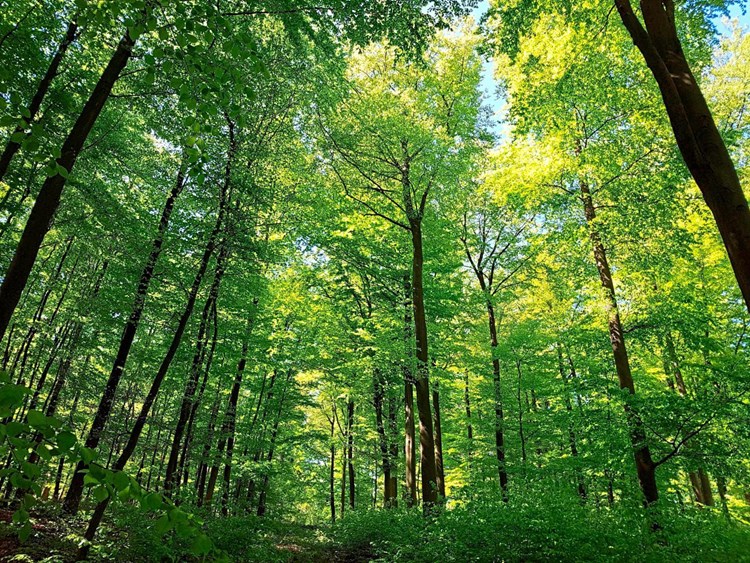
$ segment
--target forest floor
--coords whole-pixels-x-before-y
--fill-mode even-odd
[[[324,527],[312,526],[276,521],[264,535],[266,540],[262,550],[250,549],[241,560],[298,563],[341,563],[348,562],[357,563],[370,561],[376,557],[371,549],[344,547],[333,543],[328,536],[328,530]],[[5,528],[0,534],[0,562],[23,561],[50,561],[61,562],[74,561],[77,544],[75,534],[71,531],[70,523],[56,518],[36,518],[33,534],[26,542],[20,543],[15,533]],[[110,529],[106,539],[102,543],[108,544],[113,548],[111,552],[92,556],[91,561],[120,560],[123,555],[118,548],[126,530]],[[9,523],[11,514],[4,510],[0,515],[0,521]]]
[[[333,544],[328,540],[324,529],[316,526],[306,526],[294,524],[284,524],[280,531],[275,547],[279,550],[280,555],[289,554],[288,561],[297,563],[350,562],[358,563],[371,561],[375,556],[370,549],[358,549],[346,548]]]

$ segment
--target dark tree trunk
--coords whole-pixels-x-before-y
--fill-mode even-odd
[[[330,419],[330,457],[329,480],[329,500],[331,519],[331,523],[335,525],[336,517],[335,484],[335,443],[334,439],[335,419],[334,420],[335,414],[328,418]]]
[[[569,446],[572,458],[578,463],[578,449],[577,440],[573,418],[573,411],[572,402],[569,393],[568,377],[565,370],[561,347],[558,343],[557,347],[558,367],[563,384],[564,403],[569,418],[568,427]],[[585,481],[580,467],[577,464],[575,470],[578,494],[584,502],[587,497]]]
[[[470,443],[473,439],[473,433],[471,407],[470,397],[469,378],[468,370],[464,375],[464,402],[466,419],[466,423],[467,437]]]
[[[446,496],[445,489],[445,481],[443,460],[442,437],[440,411],[440,399],[439,395],[438,382],[434,381],[432,396],[434,423],[435,445],[436,472],[437,478],[437,489],[440,496],[440,502],[444,502]]]
[[[94,88],[83,109],[64,142],[61,149],[61,155],[57,160],[58,172],[46,179],[33,206],[11,262],[0,286],[0,340],[2,339],[24,289],[44,238],[59,204],[62,191],[88,136],[97,120],[118,78],[130,59],[135,40],[126,32]]]
[[[347,429],[347,458],[349,482],[349,506],[353,509],[355,505],[355,477],[353,461],[353,428],[354,410],[355,406],[353,400],[349,399],[347,406],[347,421],[346,425]]]
[[[222,436],[226,436],[226,459],[223,477],[224,485],[222,499],[222,515],[228,515],[228,506],[232,464],[232,459],[235,441],[235,436],[236,416],[238,401],[244,372],[247,361],[249,346],[249,340],[252,329],[254,316],[258,301],[257,298],[253,300],[253,311],[248,319],[248,325],[242,347],[242,353],[238,365],[222,427]]]
[[[219,409],[219,391],[217,388],[217,393],[212,406],[210,420],[209,420],[207,437],[204,443],[202,455],[198,465],[198,469],[195,481],[197,493],[197,506],[202,506],[205,498],[206,483],[208,471],[208,462],[214,437],[215,427]]]
[[[219,255],[217,259],[214,277],[200,320],[195,351],[193,358],[190,375],[186,384],[177,422],[176,424],[166,470],[164,484],[165,492],[169,495],[175,486],[179,476],[177,472],[179,455],[185,430],[195,399],[195,395],[201,371],[207,339],[207,329],[211,311],[217,300],[224,271],[224,267],[228,251],[226,237],[220,245]]]
[[[517,406],[518,414],[519,436],[521,447],[521,458],[523,463],[525,464],[527,460],[526,447],[526,443],[523,420],[523,414],[524,410],[522,406],[521,397],[522,378],[521,361],[517,358],[515,362],[517,370]]]
[[[620,389],[627,390],[630,395],[635,395],[635,389],[618,308],[613,280],[604,245],[596,228],[596,214],[588,184],[580,181],[581,194],[585,215],[590,231],[590,237],[593,247],[595,260],[602,286],[606,291],[609,333]],[[658,491],[655,475],[656,465],[653,460],[646,439],[645,431],[639,414],[626,401],[625,408],[638,478],[647,506],[658,500]]]
[[[407,506],[413,506],[417,503],[416,486],[416,448],[415,425],[413,390],[413,375],[411,365],[413,357],[412,332],[411,299],[411,284],[407,275],[404,279],[405,298],[404,334],[406,353],[403,367],[405,387],[404,393],[405,413],[405,475],[406,497]]]
[[[390,487],[389,506],[396,507],[398,503],[398,481],[396,469],[397,465],[399,446],[397,440],[398,433],[397,414],[397,398],[393,393],[389,393],[388,400],[389,453]]]
[[[35,93],[27,109],[27,115],[23,116],[24,126],[18,125],[13,132],[14,136],[24,134],[27,128],[34,122],[49,88],[59,69],[60,64],[68,48],[77,38],[79,31],[75,16],[69,23],[63,40],[59,43],[54,55],[46,72],[39,84]],[[0,181],[3,180],[13,158],[20,148],[22,141],[14,141],[11,137],[0,157]]]
[[[665,370],[668,377],[671,375],[674,379],[678,393],[683,397],[687,396],[687,390],[681,369],[680,363],[671,334],[668,330],[664,338],[666,351]],[[689,471],[688,476],[696,501],[700,504],[713,507],[714,503],[709,479],[704,469],[700,467],[698,470]]]
[[[184,442],[181,452],[178,467],[178,475],[182,474],[182,479],[183,485],[187,485],[189,478],[189,457],[194,435],[194,431],[196,416],[204,395],[210,373],[216,346],[218,339],[218,314],[216,302],[214,301],[211,306],[212,332],[211,343],[209,349],[201,363],[203,364],[203,376],[201,386],[197,396],[192,403],[187,425]]]
[[[291,369],[287,374],[280,398],[278,407],[272,430],[268,453],[265,460],[268,467],[273,460],[280,422],[286,395],[290,382],[292,374]],[[259,497],[257,515],[260,517],[265,515],[267,510],[267,496],[269,485],[269,475],[266,471],[263,476],[263,485]]]
[[[498,469],[499,481],[503,500],[508,503],[508,476],[505,461],[504,428],[504,419],[502,389],[499,358],[497,356],[498,340],[494,307],[488,296],[486,303],[488,315],[488,320],[492,358],[493,378],[494,403],[495,417],[495,446]]]
[[[376,418],[376,428],[378,436],[378,443],[382,460],[384,493],[384,508],[392,508],[396,501],[395,478],[392,474],[391,464],[392,462],[391,456],[390,441],[386,429],[384,419],[385,383],[382,372],[379,368],[375,368],[373,378],[373,386],[374,390],[373,401]]]
[[[614,0],[619,14],[634,43],[642,54],[658,85],[681,154],[714,217],[728,254],[746,305],[750,311],[750,211],[736,169],[701,90],[686,59],[675,25],[675,8],[673,0],[641,0],[640,5],[645,28],[636,15],[629,0]]]
[[[222,189],[219,204],[219,209],[214,227],[210,235],[201,259],[199,267],[189,291],[186,305],[181,315],[168,350],[164,357],[141,408],[124,450],[114,464],[112,469],[118,471],[123,469],[134,452],[151,409],[166,375],[182,340],[183,335],[193,311],[196,299],[211,257],[215,249],[219,233],[223,227],[228,195],[226,189]],[[90,520],[84,536],[87,541],[80,547],[77,557],[79,561],[87,557],[90,545],[101,522],[109,502],[109,497],[98,504]]]
[[[421,219],[410,219],[413,255],[412,266],[412,288],[414,323],[416,350],[416,365],[415,384],[417,408],[419,420],[422,501],[426,511],[437,502],[438,493],[434,435],[429,380],[429,352],[423,288],[423,257],[421,223]]]
[[[185,184],[184,167],[180,166],[175,184],[167,198],[163,208],[157,232],[152,243],[151,250],[140,277],[130,315],[124,327],[116,356],[85,443],[86,448],[95,449],[108,422],[117,390],[137,332],[155,267],[160,255],[174,205]],[[64,512],[74,515],[78,510],[83,491],[84,471],[87,467],[83,461],[79,461],[77,465],[63,505]]]

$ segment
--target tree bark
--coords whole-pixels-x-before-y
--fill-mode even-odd
[[[226,182],[220,194],[219,209],[214,227],[209,237],[197,271],[188,294],[187,302],[179,320],[169,347],[164,357],[141,408],[124,450],[114,464],[112,470],[118,471],[123,469],[134,452],[151,409],[166,375],[177,351],[190,318],[210,259],[215,249],[218,236],[223,226],[227,203],[228,191]],[[98,504],[90,520],[84,536],[87,541],[78,551],[77,560],[82,560],[87,557],[90,545],[102,520],[110,499],[108,498]]]
[[[615,4],[622,20],[634,43],[643,56],[658,86],[681,154],[716,222],[748,310],[750,311],[750,211],[734,164],[705,99],[686,58],[676,29],[674,1],[670,0],[641,0],[640,5],[645,28],[635,14],[629,0],[615,0]]]
[[[568,378],[566,375],[561,347],[559,344],[556,346],[559,372],[563,383],[564,404],[569,418],[568,429],[569,445],[572,458],[578,463],[578,447],[574,424],[572,419],[573,413],[572,402],[569,395],[568,384]],[[580,467],[577,464],[575,470],[578,494],[584,502],[587,498],[587,493],[585,481]]]
[[[498,466],[498,473],[500,486],[502,497],[504,502],[508,502],[508,477],[505,460],[504,431],[504,417],[503,406],[502,387],[499,358],[497,356],[498,341],[494,306],[488,296],[486,303],[490,336],[493,376],[494,407],[495,413],[495,447]]]
[[[444,502],[446,497],[445,480],[443,460],[442,437],[441,426],[440,409],[439,405],[440,401],[438,385],[436,380],[433,386],[432,396],[434,423],[435,445],[436,472],[437,480],[437,487],[440,503]]]
[[[355,408],[354,401],[350,398],[347,404],[347,458],[349,481],[349,506],[353,509],[355,505],[355,477],[353,461],[353,430],[354,408]]]
[[[594,256],[602,287],[605,291],[607,303],[609,334],[620,389],[627,390],[630,395],[635,395],[635,389],[618,308],[613,280],[605,249],[596,226],[596,214],[589,187],[585,181],[580,181],[580,187],[585,216],[589,227]],[[655,475],[656,465],[652,458],[641,419],[638,413],[626,402],[624,406],[628,422],[630,436],[639,483],[641,487],[646,505],[652,504],[658,500],[658,490]]]
[[[235,439],[235,431],[237,406],[244,372],[247,361],[249,346],[249,340],[253,325],[255,312],[258,302],[257,298],[253,300],[253,310],[248,319],[248,325],[242,347],[242,352],[240,360],[238,364],[222,428],[222,436],[226,436],[226,459],[223,476],[224,484],[222,499],[222,513],[224,516],[228,515],[228,510],[229,490],[231,478],[232,461]]]
[[[269,467],[274,456],[280,421],[286,396],[292,375],[292,370],[287,372],[286,379],[281,394],[277,411],[272,430],[268,453],[265,461]],[[269,484],[269,474],[266,472],[263,477],[263,484],[259,498],[257,516],[261,517],[265,515],[267,510],[267,496]]]
[[[40,82],[34,95],[27,109],[27,115],[23,116],[24,125],[18,125],[14,130],[12,136],[24,134],[27,128],[34,122],[53,79],[57,76],[60,64],[68,48],[76,39],[79,33],[79,29],[76,22],[76,16],[69,22],[64,38],[59,44],[45,74]],[[2,181],[6,174],[13,158],[20,148],[22,141],[14,141],[12,137],[7,143],[5,148],[0,156],[0,181]]]
[[[46,179],[32,208],[13,257],[0,286],[0,339],[1,341],[24,289],[44,238],[60,202],[61,195],[69,174],[72,170],[79,154],[111,93],[113,87],[131,57],[135,41],[127,31],[120,41],[112,57],[104,70],[79,116],[62,145],[60,157],[56,161],[58,168],[57,172]]]
[[[151,250],[140,277],[130,315],[122,333],[116,356],[85,443],[86,448],[94,449],[98,446],[100,439],[109,419],[117,389],[125,368],[140,322],[149,288],[169,224],[176,200],[184,188],[185,180],[185,170],[182,164],[178,172],[176,181],[165,202],[157,231],[151,246]],[[78,511],[83,491],[84,471],[88,465],[79,460],[63,504],[63,510],[69,514],[74,514]]]
[[[429,351],[423,289],[423,259],[421,219],[410,219],[413,255],[412,266],[412,290],[416,351],[416,370],[414,387],[416,392],[417,411],[419,419],[421,487],[423,506],[427,512],[437,501],[438,497],[434,434],[429,381]]]
[[[202,313],[196,340],[196,347],[192,363],[190,375],[186,384],[170,451],[165,475],[164,486],[165,493],[169,495],[178,483],[179,476],[177,472],[179,455],[185,430],[194,402],[204,357],[204,352],[207,345],[207,329],[211,310],[217,301],[228,251],[226,238],[220,243],[220,249],[216,264],[214,276],[204,308]]]
[[[416,505],[417,500],[416,489],[416,446],[413,388],[414,379],[411,367],[411,361],[413,357],[413,347],[411,338],[412,332],[411,297],[411,284],[408,275],[404,277],[405,302],[404,323],[405,359],[403,366],[404,382],[405,426],[405,472],[406,502],[409,507]]]
[[[330,457],[329,480],[329,500],[331,519],[331,523],[335,525],[336,519],[335,485],[335,444],[334,439],[335,415],[333,412],[331,417],[329,417],[330,423]],[[334,412],[335,410],[335,404],[334,406]]]
[[[377,366],[374,370],[373,381],[373,404],[375,412],[376,422],[376,429],[378,436],[378,443],[380,450],[382,462],[384,485],[384,508],[390,508],[392,504],[391,477],[391,473],[389,447],[384,421],[384,406],[385,388],[382,373]]]

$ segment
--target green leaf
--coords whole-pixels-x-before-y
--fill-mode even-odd
[[[119,471],[113,474],[112,478],[112,482],[116,490],[121,491],[125,489],[129,486],[130,482],[129,476],[125,472]]]
[[[29,509],[35,506],[38,502],[35,496],[28,493],[24,495],[23,502],[23,506],[25,509]]]
[[[0,406],[15,410],[21,403],[24,396],[30,393],[30,390],[24,386],[11,384],[7,384],[0,386]]]
[[[95,450],[85,447],[80,447],[80,455],[83,462],[88,465],[95,459],[97,455]]]
[[[163,500],[161,495],[157,493],[150,493],[144,497],[143,502],[144,507],[151,510],[157,510],[161,509],[164,505]]]
[[[21,465],[23,473],[28,477],[32,479],[38,478],[41,472],[41,468],[37,465],[28,461],[24,461]]]
[[[172,524],[169,519],[167,515],[163,515],[158,519],[157,519],[154,525],[154,529],[158,534],[163,535],[172,528]]]
[[[18,537],[21,543],[26,541],[29,537],[32,531],[32,527],[31,522],[27,522],[18,530]]]
[[[66,430],[61,432],[57,435],[56,442],[59,448],[65,450],[70,450],[75,446],[77,442],[77,437],[71,432]]]
[[[50,426],[46,416],[41,411],[35,410],[30,410],[27,415],[27,420],[30,425],[35,428],[38,429],[48,426]]]
[[[106,486],[100,485],[93,489],[92,493],[97,502],[101,502],[105,500],[109,497],[109,492]]]
[[[16,437],[28,430],[28,426],[16,421],[12,421],[7,424],[6,429],[7,435],[12,437]]]
[[[205,555],[210,553],[213,548],[213,543],[209,537],[205,534],[201,533],[193,541],[190,549],[193,554],[197,556]]]
[[[21,508],[14,512],[12,517],[12,521],[17,524],[21,524],[29,521],[29,513],[25,509]]]

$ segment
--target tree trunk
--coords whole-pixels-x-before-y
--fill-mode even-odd
[[[272,430],[268,453],[265,461],[269,467],[274,457],[276,440],[278,435],[279,425],[282,413],[286,395],[291,379],[292,372],[290,369],[287,374],[280,398],[278,407]],[[261,517],[265,515],[267,508],[267,496],[269,484],[269,474],[266,472],[263,477],[263,484],[258,503],[257,516]]]
[[[190,375],[186,384],[170,451],[165,475],[164,486],[165,493],[169,495],[177,484],[175,480],[179,481],[177,472],[178,460],[185,429],[195,400],[195,395],[201,371],[208,334],[207,328],[211,311],[217,300],[224,271],[228,250],[226,238],[220,243],[220,249],[216,264],[213,281],[201,317],[196,342],[196,347],[192,362]]]
[[[440,401],[438,384],[435,380],[433,387],[432,396],[434,422],[435,444],[436,473],[437,477],[437,488],[440,498],[440,502],[444,502],[446,497],[445,486],[445,481],[443,460],[442,437],[441,426],[440,409],[439,405]]]
[[[373,404],[375,413],[376,429],[378,436],[378,443],[382,462],[384,482],[384,508],[389,508],[390,490],[390,463],[387,436],[386,434],[383,414],[384,396],[384,387],[380,371],[377,367],[374,369],[373,382]]]
[[[188,299],[173,336],[171,343],[148,392],[124,450],[116,461],[113,466],[114,471],[122,470],[134,452],[147,419],[148,415],[181,342],[185,330],[192,313],[198,293],[210,259],[216,247],[216,240],[224,224],[224,217],[227,205],[227,190],[222,188],[216,222],[207,242],[199,267],[188,294]],[[110,499],[108,498],[98,504],[90,520],[84,536],[87,541],[80,547],[77,557],[79,561],[87,557],[90,545],[100,524]]]
[[[68,177],[87,138],[98,118],[116,82],[131,56],[135,41],[127,31],[120,41],[112,57],[103,72],[77,120],[70,131],[61,148],[61,155],[57,160],[57,172],[46,179],[33,206],[9,267],[0,286],[0,341],[4,335],[11,317],[14,312],[34,264],[43,240],[59,204],[62,192]]]
[[[391,391],[388,395],[388,424],[389,458],[390,484],[389,489],[390,493],[389,500],[389,506],[393,507],[397,507],[398,501],[398,489],[397,464],[399,447],[397,441],[397,436],[399,435],[397,421],[397,398]]]
[[[331,523],[335,525],[336,517],[335,486],[335,444],[334,440],[335,414],[329,417],[330,422],[330,458],[329,481],[329,500],[331,519]]]
[[[413,256],[412,265],[412,289],[416,352],[416,371],[415,384],[417,408],[419,420],[420,446],[420,461],[422,500],[425,510],[429,511],[430,507],[436,503],[438,497],[434,434],[429,381],[429,358],[428,341],[423,289],[423,257],[421,223],[421,219],[410,218]]]
[[[634,43],[642,54],[658,85],[681,154],[715,220],[728,254],[746,305],[750,312],[750,212],[736,169],[701,90],[686,59],[675,25],[675,8],[672,0],[640,0],[645,29],[635,14],[629,0],[614,0],[619,14]]]
[[[152,243],[151,251],[140,277],[130,315],[122,333],[117,353],[85,444],[86,448],[95,449],[98,445],[102,434],[109,419],[116,392],[137,332],[155,267],[162,250],[163,243],[175,202],[185,184],[185,170],[182,164],[178,171],[176,181],[163,207],[157,232]],[[63,510],[69,514],[75,514],[78,510],[83,490],[84,472],[87,466],[82,460],[77,465],[63,505]]]
[[[228,501],[231,476],[232,460],[235,438],[236,415],[240,389],[248,355],[249,343],[249,339],[252,329],[255,310],[257,308],[258,300],[257,298],[253,300],[253,310],[248,319],[248,325],[242,347],[242,353],[238,365],[222,427],[222,436],[226,436],[226,459],[223,476],[224,486],[222,500],[222,515],[228,516]]]
[[[16,127],[11,138],[0,156],[0,181],[2,181],[6,174],[13,158],[21,147],[22,140],[14,141],[12,137],[25,133],[26,129],[34,122],[49,88],[59,69],[60,64],[68,48],[77,38],[79,31],[75,16],[69,23],[63,40],[59,43],[54,55],[46,72],[39,84],[35,93],[29,105],[26,109],[28,114],[23,117],[24,124]]]
[[[620,389],[627,390],[630,395],[635,395],[635,389],[626,348],[613,281],[604,246],[596,226],[596,215],[589,187],[585,181],[581,181],[580,186],[585,215],[590,231],[590,237],[593,247],[595,260],[602,286],[605,290],[607,303],[609,334]],[[656,465],[652,459],[642,422],[637,412],[626,402],[624,407],[626,412],[633,451],[639,483],[641,487],[646,505],[650,505],[658,500],[658,492],[655,475]]]
[[[473,439],[473,433],[471,407],[470,397],[469,378],[469,374],[467,370],[464,375],[464,403],[466,419],[466,425],[467,437],[470,443]]]
[[[527,460],[526,447],[526,443],[523,420],[523,414],[524,410],[522,406],[521,397],[522,376],[521,363],[520,359],[516,359],[515,362],[517,370],[517,405],[518,415],[519,437],[521,448],[521,461],[525,464]]]
[[[573,419],[573,411],[572,402],[569,395],[568,384],[568,378],[566,375],[561,347],[558,343],[557,347],[558,367],[563,384],[564,403],[569,418],[568,429],[569,445],[572,458],[578,463],[578,450],[577,441]],[[577,464],[575,469],[577,486],[578,493],[582,501],[586,501],[587,495],[585,481],[580,467]]]
[[[687,390],[681,370],[680,363],[671,334],[668,330],[664,338],[667,356],[666,367],[668,368],[667,375],[673,376],[677,391],[683,397],[687,397]],[[714,503],[709,479],[703,468],[700,468],[696,471],[689,471],[688,476],[696,501],[700,504],[713,507]]]
[[[406,497],[407,506],[413,506],[417,503],[416,486],[416,445],[413,388],[413,375],[411,365],[411,361],[413,357],[413,347],[411,337],[412,332],[411,299],[411,284],[408,275],[404,277],[405,302],[404,323],[405,359],[403,366],[403,372],[405,385],[404,390],[405,418],[405,475]]]
[[[347,459],[349,479],[349,506],[353,509],[355,505],[355,477],[353,461],[353,428],[354,410],[355,406],[353,400],[350,398],[347,404]]]
[[[505,461],[504,430],[504,419],[502,389],[499,358],[497,356],[498,341],[494,306],[488,296],[486,303],[491,348],[493,375],[494,407],[495,413],[495,446],[498,469],[499,480],[503,501],[508,503],[508,476]],[[484,293],[488,295],[486,289]]]

